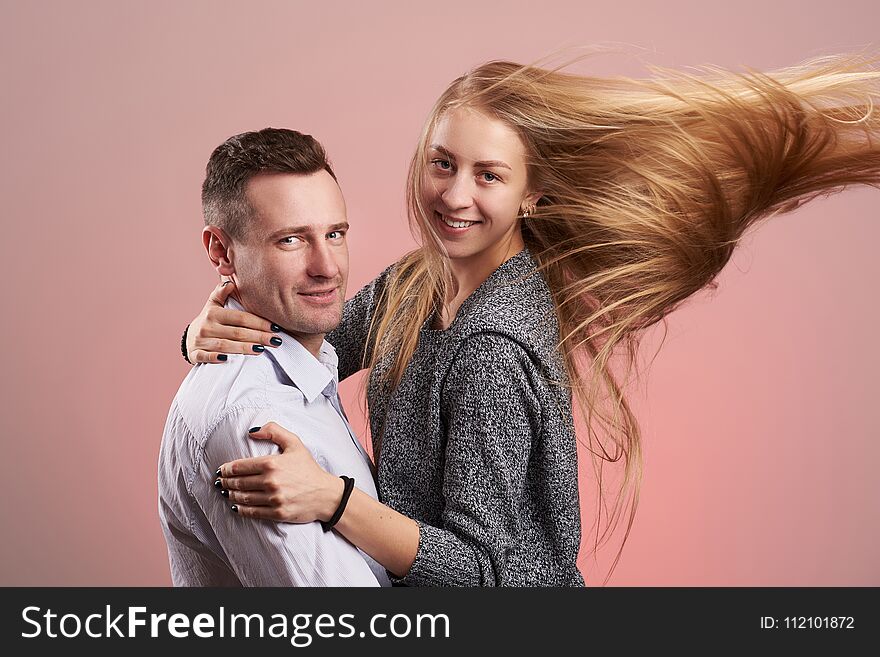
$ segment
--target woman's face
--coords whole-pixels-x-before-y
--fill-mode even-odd
[[[426,209],[432,213],[429,218],[452,260],[462,264],[493,269],[524,247],[519,217],[523,203],[535,202],[540,195],[531,193],[528,189],[525,147],[516,133],[505,124],[474,109],[463,107],[446,112],[438,122],[430,138],[427,153],[427,173],[422,183],[422,194]]]

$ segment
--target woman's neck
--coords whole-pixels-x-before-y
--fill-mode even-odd
[[[485,251],[468,258],[450,259],[450,267],[453,279],[453,288],[449,290],[446,300],[434,323],[434,328],[445,329],[451,325],[464,301],[502,264],[520,252],[525,246],[521,234],[518,230],[513,239],[502,241],[491,252]]]

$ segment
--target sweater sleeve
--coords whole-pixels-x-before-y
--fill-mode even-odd
[[[340,323],[335,329],[326,336],[327,341],[334,346],[339,359],[338,368],[340,381],[363,369],[365,364],[372,357],[372,344],[370,340],[370,325],[390,271],[393,269],[393,265],[384,270],[376,279],[366,285],[353,297],[346,301]]]
[[[440,528],[421,522],[417,556],[408,574],[397,582],[419,586],[491,586],[504,584],[507,556],[520,539],[522,504],[531,449],[541,431],[541,413],[531,374],[539,371],[522,346],[508,337],[492,333],[482,333],[468,337],[459,347],[441,393],[441,412],[446,421],[447,438],[443,490],[445,504]]]

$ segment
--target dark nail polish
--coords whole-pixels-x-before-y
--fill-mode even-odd
[[[238,506],[234,504],[230,507],[233,512],[238,513]]]
[[[217,357],[219,361],[227,361],[228,357],[226,354],[219,354]]]
[[[260,430],[262,428],[259,426],[255,427],[253,427],[249,429],[249,433],[254,433]]]
[[[279,337],[274,337],[270,339],[270,343],[273,345],[278,346],[282,345],[282,341]]]
[[[222,489],[221,491],[221,495],[226,498],[230,497],[229,496],[229,491],[226,489]]]
[[[221,470],[219,467],[215,472],[215,475],[218,479],[221,475]]]
[[[279,325],[272,323],[269,329],[273,332],[280,332],[282,329]]]
[[[252,348],[254,352],[256,352],[261,353],[265,351],[265,347],[261,345],[253,345]]]
[[[214,486],[219,489],[220,488],[222,487],[221,481],[219,478],[214,481]]]

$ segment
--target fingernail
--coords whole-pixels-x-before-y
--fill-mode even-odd
[[[219,467],[215,472],[215,476],[219,478],[221,475],[221,470]]]
[[[222,489],[221,491],[221,495],[224,497],[228,498],[229,496],[229,491],[225,489]]]
[[[233,512],[238,513],[238,506],[234,504],[230,507]]]
[[[219,489],[220,488],[222,487],[221,481],[219,478],[214,481],[214,486]]]
[[[249,433],[254,433],[260,430],[261,428],[260,426],[256,426],[249,429]]]
[[[278,346],[282,345],[282,341],[279,337],[274,337],[270,339],[270,343],[273,345]]]
[[[219,361],[227,361],[228,357],[226,354],[219,354],[217,357]]]
[[[282,329],[279,325],[272,323],[269,329],[273,332],[280,332]]]
[[[265,351],[265,347],[261,345],[253,345],[252,348],[254,352],[256,352],[260,353]]]

